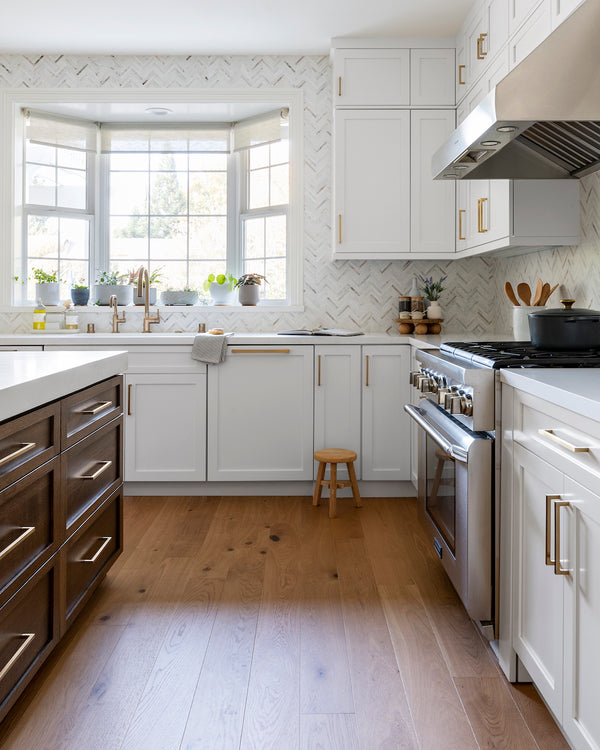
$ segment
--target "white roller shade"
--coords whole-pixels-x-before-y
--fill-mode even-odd
[[[36,144],[49,146],[70,148],[82,151],[96,151],[97,135],[97,124],[93,122],[58,116],[53,114],[24,110],[25,122],[25,134],[29,141]]]
[[[101,153],[130,152],[182,152],[205,153],[230,153],[230,135],[231,127],[229,123],[183,124],[170,124],[166,126],[147,126],[105,123],[101,125]]]
[[[289,110],[284,108],[239,121],[233,124],[234,151],[239,151],[279,141],[288,137],[289,130],[288,125]]]

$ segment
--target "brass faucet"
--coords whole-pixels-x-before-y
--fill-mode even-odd
[[[151,333],[150,325],[161,321],[158,308],[154,316],[150,316],[149,305],[149,291],[150,287],[148,270],[143,266],[138,270],[137,293],[138,297],[142,295],[142,289],[144,296],[144,316],[143,333]]]
[[[126,318],[125,312],[124,310],[121,317],[118,316],[118,310],[117,299],[116,295],[110,295],[109,306],[113,309],[112,322],[112,333],[119,333],[119,324],[125,322]]]

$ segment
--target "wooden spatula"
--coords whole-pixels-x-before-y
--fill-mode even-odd
[[[550,286],[547,282],[544,286],[544,290],[542,296],[542,300],[540,303],[541,305],[545,305],[552,293],[558,288],[559,284],[555,284],[551,289]]]
[[[504,290],[506,295],[512,303],[512,304],[516,306],[521,306],[515,294],[512,284],[508,281],[506,281],[504,286]]]
[[[532,302],[532,306],[537,306],[541,304],[542,295],[544,286],[542,280],[538,278],[535,293]]]
[[[524,303],[527,307],[531,305],[531,290],[530,285],[524,282],[520,282],[517,286],[517,293],[519,297]]]

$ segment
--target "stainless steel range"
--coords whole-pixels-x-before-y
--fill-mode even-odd
[[[500,484],[501,387],[498,372],[503,367],[600,367],[600,351],[539,351],[528,342],[447,342],[437,350],[419,350],[416,355],[421,369],[411,373],[411,382],[421,396],[419,406],[406,405],[405,409],[419,426],[419,452],[418,495],[421,520],[444,567],[472,619],[479,623],[485,635],[491,640],[497,635],[498,607],[497,586],[499,544]]]

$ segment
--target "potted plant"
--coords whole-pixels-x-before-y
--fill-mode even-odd
[[[36,299],[46,306],[56,306],[60,304],[60,280],[58,276],[58,271],[54,271],[49,273],[39,268],[33,268],[33,274],[36,284],[35,293]]]
[[[88,285],[84,284],[84,279],[81,279],[79,283],[73,283],[70,291],[71,299],[74,305],[79,306],[85,306],[88,304],[90,293]]]
[[[442,310],[439,301],[440,295],[444,288],[442,285],[448,276],[443,276],[437,281],[433,281],[433,277],[424,277],[420,275],[418,276],[424,296],[429,303],[427,307],[427,317],[430,319],[437,319],[441,320],[443,316]]]
[[[131,304],[133,296],[133,287],[126,283],[122,283],[128,278],[114,270],[109,272],[103,271],[98,277],[94,289],[94,295],[96,299],[96,304],[109,306],[111,295],[116,295],[118,305],[126,305]]]
[[[170,289],[161,292],[161,302],[166,306],[181,305],[188,306],[195,305],[198,299],[198,291],[188,286],[187,286],[180,290]]]
[[[157,293],[157,289],[151,285],[161,282],[162,276],[162,266],[151,273],[149,277],[150,288],[149,289],[149,305],[156,305]],[[144,305],[144,294],[140,295],[137,294],[137,286],[139,269],[132,269],[128,271],[129,283],[133,288],[133,301],[135,305]]]
[[[241,276],[235,285],[238,290],[239,301],[242,306],[257,306],[259,299],[259,288],[263,280],[267,283],[267,279],[262,275],[255,273],[249,273]]]
[[[216,275],[211,273],[204,282],[203,286],[204,290],[209,292],[214,305],[226,305],[231,303],[235,286],[238,280],[231,274],[220,274]]]

